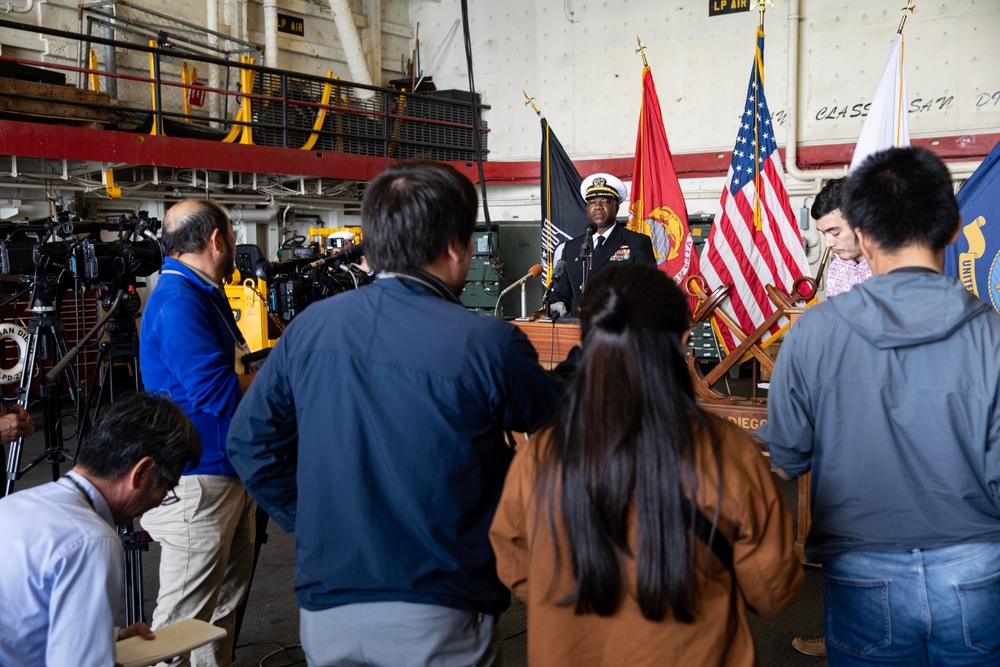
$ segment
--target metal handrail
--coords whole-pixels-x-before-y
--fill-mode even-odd
[[[107,109],[112,112],[134,114],[153,114],[155,132],[163,134],[163,119],[176,119],[229,126],[245,126],[248,133],[277,131],[278,145],[288,148],[303,148],[291,144],[290,131],[332,138],[334,148],[331,152],[352,152],[340,149],[346,141],[376,142],[382,155],[390,155],[402,145],[416,152],[434,150],[473,155],[475,147],[467,140],[460,145],[431,140],[415,140],[400,135],[399,129],[405,126],[416,132],[433,133],[433,129],[420,131],[421,127],[473,132],[471,122],[417,116],[405,113],[406,106],[417,102],[446,116],[450,108],[460,113],[472,106],[470,102],[337,80],[337,97],[324,104],[320,101],[292,99],[289,94],[293,88],[309,91],[320,90],[330,85],[330,79],[316,75],[290,72],[249,63],[237,64],[230,60],[165,48],[154,43],[143,45],[101,37],[89,36],[91,42],[150,56],[152,75],[148,76],[0,56],[0,62],[19,63],[45,69],[79,73],[84,81],[90,75],[149,84],[154,92],[155,108],[131,106],[118,102],[105,105],[84,100],[59,100],[63,104]],[[228,68],[249,71],[259,81],[277,81],[281,92],[271,95],[247,90],[218,89],[168,79],[163,72],[163,59],[213,65]],[[244,98],[257,105],[254,115],[259,115],[270,105],[280,105],[280,123],[259,118],[222,118],[171,110],[164,104],[164,90],[180,89],[184,95],[194,88],[228,98]],[[327,113],[330,127],[288,126],[289,112],[294,108]],[[72,40],[81,38],[76,33],[0,19],[0,27]],[[365,89],[381,94],[379,106],[352,106],[341,102],[351,89]],[[376,120],[379,130],[371,133],[342,131],[343,118],[353,117]],[[42,101],[52,101],[45,97],[0,92],[2,96],[13,96]]]

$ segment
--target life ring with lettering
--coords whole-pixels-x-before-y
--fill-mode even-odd
[[[0,346],[3,340],[11,340],[16,344],[18,351],[16,363],[11,368],[4,368],[0,367],[0,385],[12,384],[20,380],[23,370],[27,351],[28,337],[28,331],[23,327],[13,323],[0,323]]]

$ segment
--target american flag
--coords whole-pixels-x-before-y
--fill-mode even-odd
[[[775,285],[790,293],[797,278],[808,274],[808,265],[797,226],[784,183],[784,175],[773,134],[771,118],[765,99],[763,83],[764,31],[758,26],[756,52],[749,83],[746,102],[727,180],[701,262],[703,274],[709,287],[714,290],[725,284],[734,286],[724,307],[746,333],[751,333],[774,312],[775,307],[767,296],[765,284]],[[721,345],[728,351],[738,346],[739,341],[729,329],[716,323]],[[772,335],[780,331],[780,322],[770,329]]]

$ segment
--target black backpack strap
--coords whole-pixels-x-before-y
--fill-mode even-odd
[[[711,521],[685,497],[681,497],[682,509],[687,525],[692,526],[692,533],[706,544],[713,553],[722,563],[735,581],[735,572],[733,558],[733,547],[717,528],[713,533]]]

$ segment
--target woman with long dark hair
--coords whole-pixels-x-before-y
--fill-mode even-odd
[[[792,604],[804,576],[793,550],[792,521],[765,460],[747,436],[731,424],[708,414],[695,400],[685,358],[690,319],[686,297],[667,275],[653,267],[631,264],[606,268],[589,282],[582,304],[583,359],[555,422],[520,451],[512,464],[491,532],[500,577],[528,606],[528,657],[530,665],[756,665],[757,661],[747,617],[748,607],[763,615],[777,613]]]

